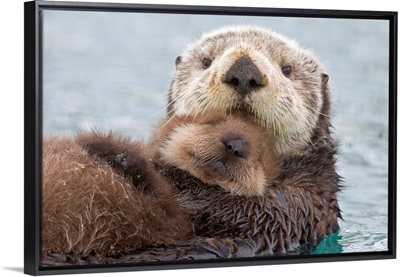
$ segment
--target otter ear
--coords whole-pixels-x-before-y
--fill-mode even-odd
[[[328,83],[329,79],[329,77],[326,73],[322,73],[321,76],[322,80],[321,81],[321,89],[323,100],[323,104],[321,108],[320,115],[320,122],[321,126],[326,126],[321,129],[326,129],[326,130],[329,134],[329,129],[330,123],[329,125],[329,120],[331,105],[331,98],[330,91]]]
[[[175,61],[175,66],[177,66],[181,63],[182,59],[182,57],[180,56],[178,56]]]
[[[329,80],[329,76],[325,73],[323,73],[321,74],[322,80],[322,88],[326,88],[327,84]]]

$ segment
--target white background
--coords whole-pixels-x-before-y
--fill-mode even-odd
[[[0,276],[14,276],[21,275],[23,271],[23,133],[23,28],[23,0],[18,0],[1,1],[0,48],[0,147],[2,155],[0,159],[0,171],[1,175],[0,188]],[[134,276],[185,276],[189,275],[198,276],[223,275],[244,276],[305,276],[309,277],[316,276],[328,277],[333,276],[394,276],[399,274],[400,264],[399,260],[382,260],[376,261],[341,262],[329,263],[286,265],[227,268],[156,271],[128,273],[116,273],[92,274],[87,276]],[[236,0],[225,1],[213,0],[166,0],[114,1],[110,0],[106,2],[174,4],[248,6],[259,7],[294,8],[342,9],[359,10],[382,10],[399,11],[400,2],[395,0],[353,1],[338,0],[332,1],[290,0],[270,0],[265,2],[253,0],[240,1]]]

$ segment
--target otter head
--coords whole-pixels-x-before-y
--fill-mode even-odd
[[[299,47],[296,43],[280,35],[257,27],[242,26],[222,29],[205,35],[189,47],[176,61],[176,70],[170,87],[168,115],[186,115],[195,116],[202,115],[211,111],[230,113],[234,111],[255,116],[259,125],[273,131],[276,138],[276,150],[279,155],[291,155],[303,150],[311,141],[317,125],[321,117],[329,117],[329,99],[327,83],[328,77],[312,53]]]
[[[206,184],[217,185],[235,194],[242,195],[261,195],[272,179],[278,174],[278,160],[273,148],[273,137],[267,133],[265,129],[253,122],[252,118],[245,118],[241,116],[210,113],[201,117],[185,117],[176,116],[162,127],[168,130],[162,139],[160,150],[160,158],[164,164],[176,167],[188,172]]]

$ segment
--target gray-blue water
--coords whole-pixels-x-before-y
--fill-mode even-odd
[[[43,134],[71,135],[80,128],[100,127],[140,138],[146,138],[159,119],[165,115],[166,94],[176,58],[185,48],[187,44],[193,41],[203,33],[225,25],[240,24],[255,24],[274,30],[297,40],[302,46],[313,50],[327,68],[334,97],[333,118],[336,139],[340,145],[338,170],[344,179],[344,190],[339,196],[344,221],[340,221],[340,231],[324,240],[314,253],[362,252],[387,250],[388,216],[388,62],[389,22],[382,20],[362,20],[259,17],[145,14],[51,11],[44,11],[42,15],[43,31]]]

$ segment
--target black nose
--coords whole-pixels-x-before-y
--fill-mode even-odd
[[[233,64],[226,74],[225,82],[229,84],[235,88],[240,94],[243,97],[250,93],[257,87],[262,86],[262,75],[257,67],[248,56],[243,56]]]
[[[231,154],[238,156],[243,157],[243,148],[242,141],[240,140],[231,140],[225,143],[225,144],[227,148],[227,151]]]

